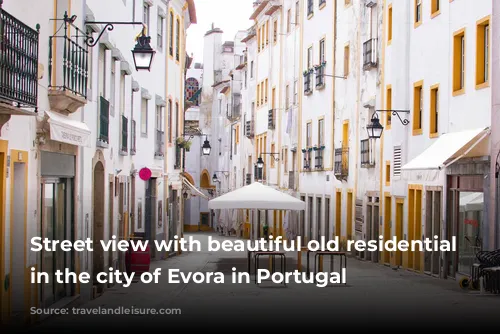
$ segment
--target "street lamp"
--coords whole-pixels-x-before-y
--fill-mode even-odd
[[[211,149],[211,147],[209,142],[206,138],[202,147],[202,151],[204,156],[210,155]]]
[[[145,35],[145,28],[144,26],[142,31],[141,36],[137,37],[137,43],[132,51],[135,67],[137,71],[142,70],[146,70],[150,71],[152,62],[156,51],[153,50],[150,44],[151,41],[151,37]]]
[[[372,139],[379,139],[381,136],[384,128],[383,127],[380,123],[378,116],[374,113],[371,119],[371,123],[366,126],[368,137]]]
[[[214,172],[213,177],[212,179],[213,183],[217,183],[219,181],[216,174]]]
[[[384,128],[381,124],[377,112],[389,112],[398,117],[401,123],[401,124],[405,126],[409,124],[409,119],[401,119],[400,113],[410,113],[410,110],[376,110],[373,114],[371,118],[371,122],[366,127],[369,139],[379,139],[381,136]]]
[[[262,169],[264,166],[264,162],[262,158],[263,157],[259,157],[257,161],[257,168]]]
[[[222,173],[227,177],[229,176],[229,172],[227,171],[215,171],[212,178],[213,183],[217,183],[221,182],[218,178],[216,174],[218,173]]]

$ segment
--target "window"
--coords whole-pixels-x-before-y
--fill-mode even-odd
[[[320,147],[324,146],[324,120],[323,118],[318,120],[318,146]]]
[[[147,135],[148,125],[148,100],[143,98],[142,100],[141,109],[141,134],[143,135]]]
[[[413,99],[414,97],[413,108],[413,135],[418,135],[422,134],[422,119],[423,109],[422,111],[423,105],[423,92],[422,88],[424,82],[420,81],[414,84],[414,94]]]
[[[278,39],[278,21],[276,20],[274,20],[273,25],[273,42],[276,43],[277,43]]]
[[[265,41],[266,47],[269,43],[269,22],[268,20],[265,24]]]
[[[254,61],[251,61],[250,64],[250,78],[253,78],[254,74]]]
[[[169,42],[169,55],[173,57],[173,55],[174,45],[173,47],[174,42],[173,37],[174,39],[174,16],[173,12],[170,12],[170,16],[169,17],[170,21],[170,25]]]
[[[297,25],[299,24],[300,20],[300,2],[298,1],[296,1],[295,6],[295,20],[294,24]]]
[[[268,79],[266,79],[265,82],[265,88],[264,86],[265,92],[264,94],[265,98],[265,103],[269,102],[268,101],[268,97],[269,87]]]
[[[386,186],[390,186],[391,178],[391,166],[390,161],[386,161],[385,168],[385,184]]]
[[[174,138],[177,138],[178,136],[179,125],[180,117],[180,111],[179,104],[180,103],[176,102],[175,107],[175,125],[173,129],[173,134]]]
[[[308,49],[307,54],[307,69],[311,69],[313,66],[312,61],[313,63],[313,48],[311,45]]]
[[[431,17],[433,17],[439,14],[440,10],[440,0],[431,0]]]
[[[324,63],[325,61],[325,39],[322,39],[319,44],[319,63],[320,65]]]
[[[257,107],[261,106],[260,105],[260,82],[257,86]]]
[[[158,49],[162,49],[163,47],[163,32],[164,26],[163,28],[164,22],[164,18],[160,16],[158,16],[157,33],[157,45]]]
[[[351,0],[345,0],[344,3],[345,1],[345,6],[349,6],[351,4]]]
[[[111,61],[111,66],[110,87],[110,94],[109,98],[110,106],[110,113],[113,117],[114,113],[115,102],[116,88],[116,62],[114,58],[112,58]]]
[[[176,21],[176,61],[179,61],[180,59],[180,21],[178,18]]]
[[[487,19],[480,20],[477,25],[476,30],[477,35],[476,40],[476,88],[481,88],[487,86],[489,79],[489,49],[490,44],[489,37],[489,18],[485,18]]]
[[[386,89],[386,110],[392,110],[392,86],[390,85],[388,85]],[[388,111],[387,113],[386,111],[386,128],[388,131],[391,127],[392,121],[392,112]]]
[[[388,43],[389,45],[392,40],[392,35],[393,29],[392,25],[393,21],[393,10],[392,5],[391,3],[388,7],[388,17],[387,19],[388,23],[387,32]]]
[[[150,18],[150,7],[145,1],[143,4],[143,23],[149,30]]]
[[[156,110],[156,119],[155,126],[156,130],[155,147],[155,156],[164,156],[164,130],[163,132],[164,126],[163,116],[164,112],[163,107],[157,105]]]
[[[465,29],[462,29],[454,33],[453,44],[453,95],[455,96],[461,94],[465,91]]]
[[[130,121],[131,127],[130,132],[131,136],[131,140],[130,151],[131,155],[135,154],[136,152],[136,122],[134,118],[134,94],[133,90],[131,90],[130,99],[131,109],[130,113],[130,117],[131,123]]]
[[[368,139],[364,139],[366,140],[361,140],[360,150],[361,160],[360,162],[362,167],[365,167],[370,165],[370,160],[371,162],[370,155],[370,140]]]
[[[260,52],[261,48],[261,28],[259,27],[257,27],[257,35],[258,39],[257,44],[257,51]]]
[[[168,103],[168,107],[167,111],[168,115],[167,114],[168,120],[168,130],[167,128],[168,133],[168,137],[169,143],[171,143],[173,142],[172,137],[173,137],[172,124],[173,126],[172,117],[172,100],[169,100]]]
[[[348,76],[349,74],[349,69],[350,63],[349,65],[350,51],[350,47],[348,43],[344,48],[344,76]]]
[[[312,146],[312,123],[310,122],[309,121],[306,125],[306,148],[311,148]]]
[[[120,113],[122,116],[125,112],[125,74],[123,71],[122,74],[120,76]]]
[[[422,0],[414,0],[415,2],[415,7],[414,26],[415,28],[419,26],[422,22]]]
[[[312,16],[314,11],[313,6],[314,8],[314,1],[312,0],[307,0],[307,13],[308,17]]]
[[[433,85],[432,87],[431,85],[430,100],[430,137],[434,137],[438,135],[439,125],[438,119],[439,107],[439,85]]]

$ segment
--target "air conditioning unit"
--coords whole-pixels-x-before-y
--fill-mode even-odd
[[[377,5],[376,1],[371,0],[367,0],[365,5],[370,8],[375,7]]]

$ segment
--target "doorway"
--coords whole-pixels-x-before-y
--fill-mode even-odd
[[[201,212],[200,215],[200,220],[201,230],[206,230],[209,226],[209,213],[207,212]]]
[[[94,198],[93,203],[94,212],[93,213],[93,221],[94,225],[93,232],[93,240],[94,244],[99,245],[100,241],[104,239],[104,232],[105,202],[104,198],[105,194],[105,180],[104,167],[102,162],[98,161],[94,168],[93,193]],[[94,248],[93,257],[93,284],[98,285],[96,278],[97,274],[104,271],[104,250],[99,246]],[[110,226],[112,221],[110,220]]]
[[[27,168],[26,163],[14,162],[12,170],[12,204],[11,223],[12,235],[11,239],[14,245],[25,246],[27,242],[26,238],[27,234],[26,225],[26,174]],[[14,297],[12,301],[12,312],[18,314],[24,314],[25,308],[25,292],[26,268],[26,247],[22,246],[22,251],[16,251],[11,254],[12,278],[12,286],[11,290]]]
[[[402,198],[397,198],[396,201],[396,211],[395,222],[394,235],[398,241],[403,240],[403,227],[404,205],[404,199]],[[402,253],[400,250],[396,250],[393,264],[396,268],[402,266]]]
[[[74,241],[73,216],[73,184],[72,179],[43,179],[41,187],[41,236],[52,241],[60,241],[67,240]],[[73,284],[58,283],[56,280],[56,271],[64,271],[67,267],[69,271],[74,271],[73,252],[64,252],[59,249],[55,252],[41,252],[41,257],[42,271],[49,274],[49,281],[41,285],[41,295],[42,305],[46,307],[73,293],[75,288]]]
[[[384,222],[383,231],[384,241],[390,240],[391,236],[391,231],[392,209],[392,200],[391,195],[387,194],[384,198]],[[390,264],[390,253],[389,251],[383,250],[383,263],[386,264]]]
[[[379,236],[379,226],[380,202],[380,198],[376,196],[369,196],[367,204],[366,227],[366,233],[365,237],[366,241],[373,240],[378,240]],[[375,262],[379,261],[379,251],[370,252],[372,251],[366,251],[365,259],[369,261]]]
[[[442,190],[426,190],[426,208],[425,231],[426,238],[440,242],[441,238],[441,224],[442,208],[441,204],[442,198]],[[440,252],[438,251],[425,251],[424,256],[424,273],[438,277],[439,277],[441,271]]]
[[[155,178],[151,178],[146,184],[145,214],[145,236],[146,240],[148,240],[150,244],[153,244],[156,239],[156,192],[157,194],[156,187],[157,183]],[[156,255],[155,247],[150,247],[151,251],[151,258],[154,259]]]
[[[408,204],[409,205],[408,212],[408,237],[407,239],[410,243],[415,240],[422,240],[422,187],[418,185],[412,186],[411,184],[409,187]],[[408,258],[407,264],[407,268],[416,271],[421,271],[421,252],[418,250],[414,251],[408,250],[407,254]]]

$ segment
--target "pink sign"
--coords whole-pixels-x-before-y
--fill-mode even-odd
[[[146,181],[150,179],[152,175],[152,173],[150,169],[148,168],[142,168],[139,172],[139,176],[142,180]]]

